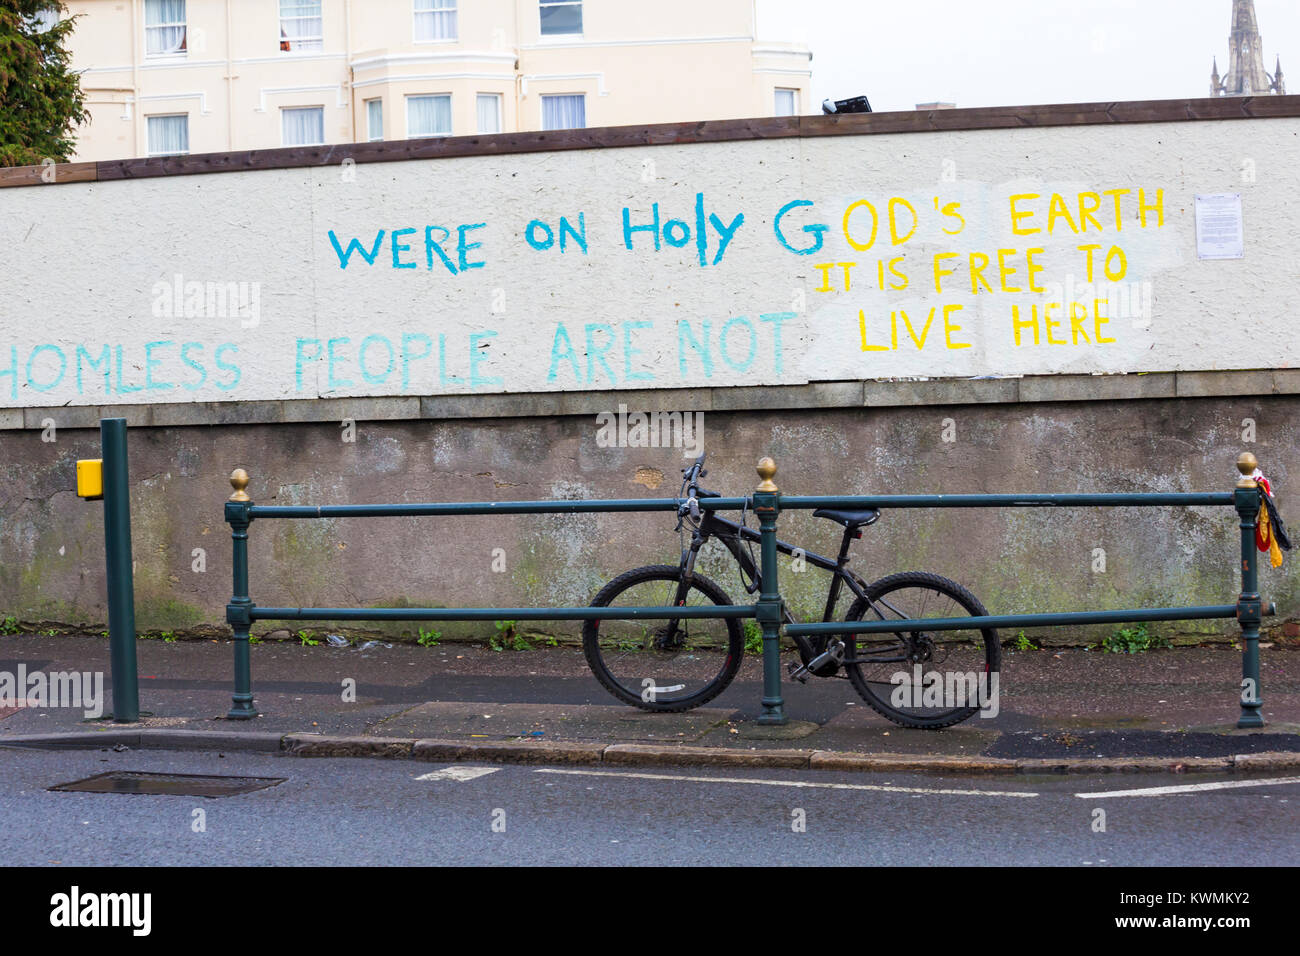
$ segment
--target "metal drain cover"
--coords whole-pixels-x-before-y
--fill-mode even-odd
[[[113,771],[100,774],[81,780],[50,787],[49,791],[189,796],[207,798],[217,798],[241,794],[275,786],[286,781],[287,778],[224,776],[193,774],[168,774],[144,772]]]

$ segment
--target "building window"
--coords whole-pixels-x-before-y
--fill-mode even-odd
[[[502,96],[498,94],[477,94],[477,120],[478,132],[487,134],[498,133],[502,132]]]
[[[187,49],[186,40],[186,0],[145,0],[145,32],[147,56],[157,56],[185,54]]]
[[[280,51],[285,52],[319,51],[323,49],[323,24],[321,6],[321,0],[280,0]]]
[[[542,36],[567,35],[581,35],[583,31],[582,12],[582,0],[540,0],[540,27]]]
[[[414,38],[416,42],[453,41],[457,39],[457,0],[414,0]]]
[[[407,137],[412,138],[452,135],[451,95],[423,95],[421,96],[408,96],[406,100],[407,112]]]
[[[324,107],[306,107],[304,108],[285,108],[281,109],[282,127],[282,145],[287,146],[300,146],[319,145],[324,143]]]
[[[586,127],[585,94],[573,95],[542,95],[542,130],[578,129]]]
[[[367,134],[369,141],[379,141],[383,139],[383,117],[382,98],[366,100]]]
[[[794,89],[785,89],[777,88],[775,92],[775,115],[779,117],[784,116],[792,116],[797,115],[798,91]]]
[[[29,22],[31,31],[34,34],[41,34],[49,31],[60,22],[60,14],[57,9],[46,7],[31,15]]]
[[[147,155],[152,156],[183,155],[189,153],[188,126],[188,114],[147,116]]]

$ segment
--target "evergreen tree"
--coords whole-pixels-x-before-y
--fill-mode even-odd
[[[0,166],[37,165],[47,158],[60,162],[66,161],[75,148],[74,129],[88,119],[79,74],[72,72],[65,42],[77,18],[61,18],[67,8],[58,0],[0,0]]]

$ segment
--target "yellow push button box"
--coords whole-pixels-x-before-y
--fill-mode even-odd
[[[103,464],[102,459],[89,459],[87,460],[78,460],[76,466],[77,494],[87,500],[101,500],[103,496]]]

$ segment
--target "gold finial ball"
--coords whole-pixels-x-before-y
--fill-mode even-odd
[[[1255,455],[1249,452],[1244,452],[1237,458],[1237,467],[1243,476],[1250,477],[1258,467],[1258,463]]]
[[[229,477],[229,481],[234,491],[229,500],[234,501],[247,501],[251,500],[245,490],[250,481],[250,477],[244,469],[240,468],[233,471]]]
[[[757,464],[756,471],[761,480],[757,490],[761,492],[776,492],[778,489],[773,479],[777,471],[777,465],[772,457],[764,457]]]

